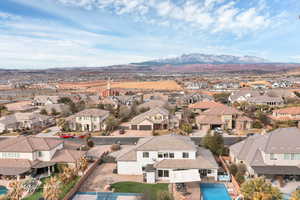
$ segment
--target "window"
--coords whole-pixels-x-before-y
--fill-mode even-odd
[[[169,177],[169,171],[167,170],[158,170],[158,177]]]
[[[158,153],[158,158],[163,158],[163,153]]]
[[[183,158],[189,158],[189,153],[187,152],[183,152],[182,155]]]
[[[164,153],[164,158],[168,158],[169,157],[169,153]]]
[[[291,160],[291,154],[284,154],[284,160]]]
[[[42,152],[40,150],[38,153],[38,157],[42,157]]]
[[[143,158],[149,158],[149,152],[143,152]]]
[[[174,158],[174,153],[170,153],[169,156],[170,158]]]
[[[2,155],[3,158],[19,158],[20,156],[20,154],[19,153],[11,152],[3,152]]]
[[[270,156],[270,160],[277,160],[275,156],[275,154],[271,153]]]
[[[300,154],[294,154],[294,160],[300,160]]]

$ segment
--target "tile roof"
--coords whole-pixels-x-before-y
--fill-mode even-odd
[[[194,109],[209,109],[219,106],[223,106],[224,104],[218,102],[212,101],[200,101],[193,104],[191,104],[187,107]]]
[[[51,162],[62,163],[76,163],[80,158],[86,154],[86,152],[84,151],[80,151],[67,149],[63,149],[56,152],[51,160]]]
[[[300,115],[300,107],[289,107],[285,108],[273,110],[273,113],[284,114],[299,115]]]
[[[222,105],[224,106],[220,106],[214,107],[210,109],[203,112],[202,111],[202,115],[229,115],[242,114],[242,112],[233,107],[228,106],[226,105]]]
[[[28,152],[41,151],[45,151],[50,150],[63,143],[63,141],[61,140],[56,139],[39,137],[31,136],[20,136],[12,138],[6,139],[0,141],[0,152]]]
[[[199,147],[197,149],[196,159],[165,159],[159,162],[154,164],[155,169],[156,168],[161,168],[180,169],[209,169],[218,168],[218,165],[215,160],[213,155],[209,150]]]
[[[78,116],[104,116],[109,114],[109,111],[100,109],[86,109],[84,110],[79,112],[74,115]]]
[[[160,107],[155,107],[157,108],[150,109],[150,110],[139,115],[133,118],[131,121],[132,124],[137,124],[147,119],[147,120],[152,121],[150,118],[152,116],[157,114],[168,115],[169,115],[169,111],[164,108]]]

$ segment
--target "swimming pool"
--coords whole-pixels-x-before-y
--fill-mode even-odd
[[[0,195],[3,195],[7,193],[8,191],[8,190],[5,186],[1,186],[0,184]]]
[[[129,197],[127,196],[136,197],[141,197],[142,195],[143,194],[131,193],[121,193],[103,192],[77,192],[73,200],[117,200],[119,196],[120,197],[125,197],[123,196]]]
[[[200,185],[201,192],[202,194],[203,200],[231,200],[231,198],[224,184],[212,183],[203,183],[201,184]]]

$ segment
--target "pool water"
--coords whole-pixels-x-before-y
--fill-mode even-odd
[[[8,191],[8,189],[4,186],[0,186],[0,195],[3,195],[7,193]]]
[[[203,200],[231,200],[231,198],[224,184],[212,183],[203,183],[201,184],[200,185],[201,192],[202,194]]]

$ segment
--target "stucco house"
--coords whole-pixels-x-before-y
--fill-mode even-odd
[[[59,163],[67,164],[74,167],[76,163],[82,156],[86,155],[84,151],[77,151],[76,148],[79,148],[80,145],[76,144],[68,145],[69,142],[57,139],[40,137],[30,136],[19,136],[17,137],[9,138],[0,141],[0,176],[13,176],[18,178],[24,178],[27,176],[33,176],[36,174],[47,172],[50,174],[54,170],[54,166]]]
[[[35,96],[32,102],[33,105],[36,106],[44,106],[50,104],[57,104],[59,99],[61,98],[58,96],[54,96],[42,95],[38,95],[40,96]]]
[[[196,123],[198,127],[198,129],[206,131],[219,127],[223,129],[227,129],[246,130],[251,129],[253,120],[247,117],[240,111],[232,107],[224,105],[220,105],[211,108],[200,113],[200,115],[196,117]]]
[[[143,175],[145,182],[154,183],[161,180],[173,183],[180,183],[185,182],[200,181],[205,178],[210,179],[217,180],[218,170],[218,166],[211,152],[208,150],[197,146],[189,137],[176,135],[166,135],[164,136],[159,136],[140,139],[136,146],[126,151],[117,157],[117,170],[118,174],[129,175]]]
[[[300,129],[293,127],[290,128],[280,128],[270,132],[263,135],[257,135],[251,136],[244,140],[231,146],[230,147],[230,153],[231,161],[235,163],[243,163],[246,165],[249,176],[264,176],[268,178],[273,179],[277,176],[288,177],[286,176],[296,177],[296,179],[300,180]]]
[[[38,130],[48,126],[54,123],[54,121],[51,117],[32,112],[26,113],[25,113],[18,112],[13,114],[1,117],[0,120],[0,132],[7,131],[14,131],[20,129],[29,129]]]
[[[277,109],[273,110],[273,112],[271,116],[269,116],[270,118],[276,121],[286,121],[291,120],[300,121],[300,107],[289,107],[285,108]]]
[[[130,122],[130,126],[132,130],[161,130],[179,127],[179,125],[180,119],[176,116],[171,115],[170,113],[167,109],[160,107],[156,107],[133,118]]]
[[[84,110],[79,112],[65,119],[68,123],[70,130],[85,131],[100,131],[105,129],[106,128],[105,121],[109,116],[110,115],[109,111],[104,110],[100,109],[86,109]]]

